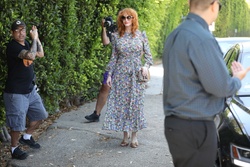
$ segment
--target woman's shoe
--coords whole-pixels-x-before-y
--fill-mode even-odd
[[[131,148],[137,148],[139,144],[137,143],[139,142],[134,142],[133,144],[133,141],[130,145]]]
[[[122,141],[120,145],[121,147],[125,147],[129,145],[128,138],[129,140],[130,136],[129,132],[124,131],[123,133],[124,133],[123,141]]]
[[[133,148],[137,148],[139,144],[138,143],[137,136],[137,132],[132,132],[131,141],[130,147]]]
[[[129,145],[129,143],[123,140],[120,145],[121,147],[125,147]]]

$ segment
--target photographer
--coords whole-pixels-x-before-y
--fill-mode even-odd
[[[102,30],[101,34],[102,32],[101,36],[103,45],[108,45],[110,43],[110,39],[111,37],[107,35],[107,27],[105,25],[105,21],[107,20],[103,19],[102,20]]]
[[[105,104],[106,103],[110,88],[107,84],[107,81],[108,73],[106,70],[105,73],[103,75],[103,79],[101,87],[98,95],[95,109],[93,113],[89,115],[85,116],[86,119],[91,122],[99,122],[99,119],[101,111]],[[112,25],[113,22],[109,20],[112,19],[111,17],[106,17],[109,19],[102,19],[102,24],[101,22],[102,28],[101,37],[103,45],[108,45],[112,39],[111,38],[111,33],[112,33],[109,28],[111,26],[107,27],[107,21],[110,21],[110,22],[111,24],[108,25]],[[108,36],[109,33],[110,36]],[[108,34],[107,33],[108,30]]]
[[[39,126],[43,119],[47,119],[48,115],[43,104],[40,96],[37,92],[35,84],[35,74],[33,65],[33,61],[38,57],[43,57],[44,53],[43,48],[38,36],[38,31],[36,26],[32,26],[32,29],[30,30],[30,34],[32,41],[31,45],[26,39],[26,25],[22,20],[17,20],[12,23],[11,29],[11,34],[13,39],[8,43],[6,51],[7,62],[8,70],[8,74],[4,92],[4,101],[6,112],[6,124],[10,127],[11,131],[10,133],[11,137],[11,152],[12,158],[22,160],[27,158],[28,154],[20,149],[18,145],[18,138],[20,143],[35,149],[39,149],[40,145],[33,140],[32,134],[37,127]],[[20,132],[26,130],[24,135],[19,139]],[[26,116],[29,121],[29,125],[26,129]]]

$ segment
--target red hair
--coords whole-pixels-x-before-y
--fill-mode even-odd
[[[118,15],[117,20],[118,32],[121,38],[124,35],[125,31],[125,27],[123,23],[122,16],[124,16],[124,14],[126,14],[133,17],[132,20],[132,26],[131,31],[133,35],[133,37],[135,37],[135,33],[138,28],[139,28],[138,17],[137,13],[134,9],[130,8],[126,8],[122,10],[121,10]]]

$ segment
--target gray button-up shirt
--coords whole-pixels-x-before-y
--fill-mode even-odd
[[[223,110],[225,98],[236,93],[241,86],[241,81],[237,78],[230,76],[223,58],[223,54],[217,42],[209,30],[206,22],[199,16],[195,14],[189,13],[185,21],[176,28],[168,37],[165,43],[163,56],[164,78],[163,100],[164,106],[164,112],[166,116],[174,115],[195,118],[211,117],[217,114]]]

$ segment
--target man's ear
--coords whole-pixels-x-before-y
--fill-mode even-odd
[[[217,5],[215,1],[214,3],[210,4],[210,9],[211,7],[212,12],[216,12],[218,9],[217,10]]]

